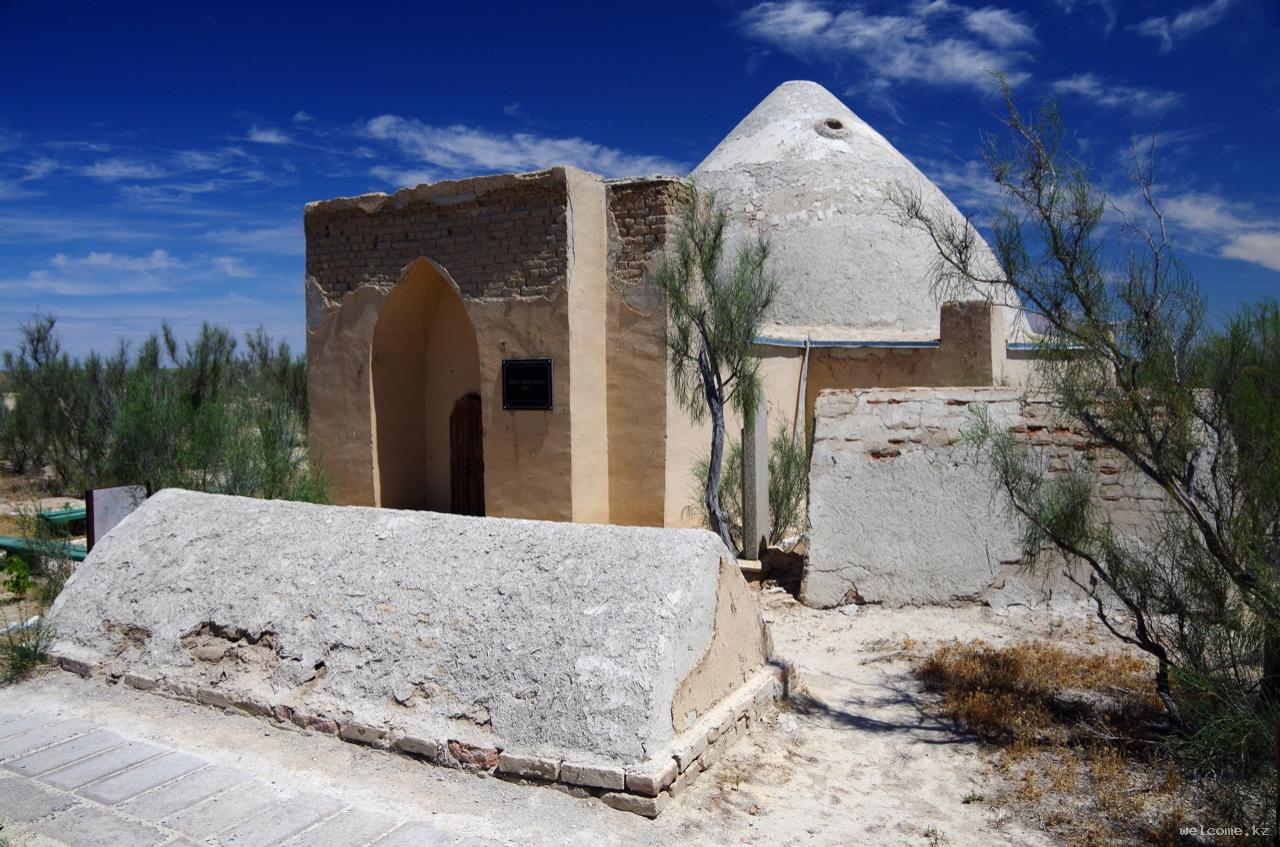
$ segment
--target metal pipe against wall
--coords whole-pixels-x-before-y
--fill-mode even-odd
[[[806,336],[801,371],[792,423],[791,440],[795,442],[799,418],[805,411],[804,405],[807,391],[807,373],[811,348],[810,339]]]

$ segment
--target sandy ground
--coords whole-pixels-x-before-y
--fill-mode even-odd
[[[229,714],[51,671],[22,684],[0,690],[0,710],[53,709],[106,724],[121,733],[186,748],[212,760],[245,768],[292,792],[310,788],[344,797],[353,804],[423,817],[455,832],[507,839],[513,845],[980,845],[1041,845],[1055,842],[983,802],[964,802],[967,796],[996,794],[996,778],[972,738],[925,713],[928,699],[910,672],[913,663],[947,640],[982,638],[998,644],[1039,636],[1083,648],[1108,646],[1083,611],[1013,611],[1003,616],[983,607],[890,610],[871,606],[815,612],[775,589],[760,595],[779,652],[797,661],[805,694],[794,707],[779,711],[769,726],[756,729],[653,822],[550,788],[519,785],[429,766],[236,714]]]

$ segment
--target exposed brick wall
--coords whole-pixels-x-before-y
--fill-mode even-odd
[[[307,273],[331,300],[362,286],[390,287],[398,282],[404,267],[421,255],[443,266],[467,297],[478,298],[549,295],[565,284],[568,253],[566,218],[569,200],[562,168],[528,174],[506,175],[437,183],[386,195],[368,195],[309,204],[305,216]]]
[[[608,184],[609,229],[609,282],[616,289],[626,294],[645,285],[650,263],[656,253],[665,247],[679,218],[681,202],[688,190],[687,182],[676,178],[650,178],[612,182]]]
[[[1119,531],[1137,536],[1148,536],[1158,513],[1163,507],[1165,496],[1160,487],[1138,471],[1121,455],[1090,438],[1080,425],[1064,426],[1060,416],[1055,416],[1050,403],[1043,399],[1031,399],[1021,402],[1021,419],[1009,426],[1009,431],[1019,440],[1041,450],[1051,475],[1065,472],[1077,458],[1084,458],[1096,482],[1100,508]]]

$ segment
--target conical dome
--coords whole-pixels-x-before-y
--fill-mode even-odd
[[[895,182],[911,186],[942,212],[960,214],[933,184],[893,146],[820,84],[795,80],[778,86],[691,173],[694,183],[728,209],[736,230],[765,235],[771,243],[773,267],[781,286],[766,329],[775,334],[873,338],[937,338],[939,329],[939,304],[930,290],[931,269],[937,253],[926,235],[898,224],[885,193]]]

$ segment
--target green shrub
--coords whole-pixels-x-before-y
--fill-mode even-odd
[[[782,544],[790,536],[802,534],[805,529],[809,466],[811,455],[811,443],[800,441],[790,435],[788,424],[785,420],[771,439],[768,463],[769,473],[769,511],[770,525],[769,542],[773,545]]]
[[[25,677],[35,668],[48,660],[48,651],[53,641],[54,632],[52,627],[43,616],[30,625],[10,628],[7,623],[1,624],[4,633],[0,635],[0,681],[6,684],[18,681]]]
[[[40,609],[48,609],[59,594],[65,581],[74,570],[74,563],[65,557],[66,540],[64,528],[53,526],[40,519],[38,510],[34,505],[18,509],[16,516],[18,535],[28,543],[28,549],[20,556],[11,553],[0,567],[0,579],[7,573],[10,566],[23,575],[18,577],[18,585],[24,588],[21,596],[34,601]],[[14,565],[15,560],[21,564]]]
[[[4,355],[14,407],[0,414],[0,455],[17,474],[49,473],[63,491],[146,482],[154,488],[172,487],[280,499],[327,500],[325,480],[311,467],[306,442],[307,403],[305,366],[284,343],[276,344],[260,329],[246,337],[245,353],[238,353],[236,340],[227,330],[205,324],[195,340],[182,346],[167,325],[145,341],[134,356],[123,342],[109,358],[93,354],[78,360],[63,353],[53,317],[43,316],[22,324],[19,349]]]
[[[743,450],[740,440],[729,439],[720,480],[719,499],[725,524],[736,548],[742,550],[742,498],[741,475],[743,464]],[[700,526],[710,528],[710,519],[706,509],[704,493],[710,469],[710,461],[706,455],[701,455],[693,468],[692,482],[695,486],[692,500],[684,513],[696,516]]]
[[[11,554],[5,558],[3,569],[5,590],[18,597],[24,596],[35,584],[30,567],[24,559],[17,555]]]
[[[789,422],[784,420],[770,440],[768,462],[768,508],[769,520],[768,541],[770,545],[784,544],[788,538],[803,533],[807,495],[810,449],[791,435]],[[738,549],[742,550],[742,492],[743,450],[740,440],[731,440],[727,447],[720,488],[720,500],[727,526]],[[702,498],[710,463],[702,456],[694,466],[693,480],[697,487],[694,500],[686,511],[697,516],[703,526],[710,525]]]

